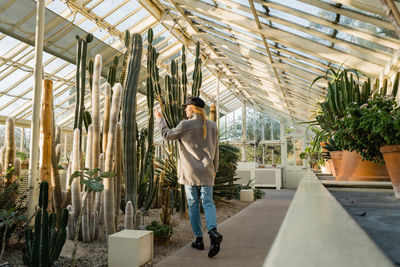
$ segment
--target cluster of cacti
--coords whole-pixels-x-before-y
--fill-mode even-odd
[[[78,128],[82,133],[82,122],[84,122],[84,116],[87,116],[87,112],[85,115],[85,107],[84,102],[85,96],[86,74],[87,45],[89,43],[93,40],[93,36],[90,32],[85,39],[76,36],[77,41],[76,62],[76,93],[75,112],[74,129]]]
[[[5,139],[4,146],[0,150],[0,173],[2,173],[2,176],[0,180],[0,193],[3,194],[3,200],[0,204],[1,208],[6,210],[15,207],[15,203],[17,196],[18,190],[14,190],[15,187],[17,189],[16,185],[18,182],[18,178],[20,175],[21,164],[21,160],[15,156],[15,150],[14,127],[15,123],[13,118],[8,117],[6,121],[6,126]]]
[[[133,208],[133,214],[136,214],[138,207],[138,201],[137,197],[138,187],[138,178],[136,146],[136,136],[137,132],[136,117],[137,92],[138,86],[138,80],[140,72],[142,51],[142,40],[140,34],[134,34],[132,37],[127,75],[124,87],[124,91],[122,111],[122,118],[123,150],[123,169],[126,191],[125,198],[127,202],[131,201]]]
[[[25,265],[33,267],[47,267],[51,266],[53,261],[57,260],[66,241],[66,230],[68,219],[68,211],[64,209],[60,218],[59,227],[57,227],[57,217],[55,213],[49,215],[47,211],[48,205],[48,197],[49,199],[48,190],[49,186],[47,182],[43,181],[40,185],[39,208],[36,214],[35,220],[34,233],[30,227],[25,230],[25,244],[24,248],[23,261]]]

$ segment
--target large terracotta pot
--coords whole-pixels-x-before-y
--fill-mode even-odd
[[[387,170],[386,165],[379,166],[379,165],[371,161],[363,161],[361,155],[354,151],[353,152],[347,151],[343,151],[342,161],[341,168],[339,175],[337,175],[336,180],[349,181],[390,181],[389,175]]]
[[[383,155],[384,159],[386,163],[392,184],[395,196],[395,197],[400,199],[400,145],[386,145],[388,146],[383,146],[379,149]]]
[[[342,161],[343,151],[330,151],[331,163],[332,167],[331,169],[333,176],[337,177],[338,176],[341,174],[341,165]]]

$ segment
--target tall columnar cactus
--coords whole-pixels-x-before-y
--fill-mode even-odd
[[[105,171],[108,172],[112,171],[113,162],[114,158],[114,154],[116,151],[117,129],[118,125],[118,117],[120,108],[121,100],[121,94],[122,88],[119,83],[114,86],[110,116],[110,126],[109,130],[107,146],[105,160]],[[115,212],[114,189],[114,183],[113,178],[108,178],[104,180],[104,214],[107,237],[115,232]]]
[[[86,69],[87,48],[87,44],[93,40],[93,35],[89,33],[84,40],[78,36],[76,36],[77,41],[76,64],[76,99],[74,129],[78,128],[82,133],[82,125],[85,108],[84,104],[85,94]]]
[[[111,96],[111,88],[110,84],[107,83],[104,88],[104,108],[103,127],[102,146],[102,152],[105,153],[106,151],[108,138],[109,126],[110,122]]]
[[[126,30],[125,33],[124,42],[125,50],[124,54],[123,61],[122,69],[120,79],[120,83],[122,86],[122,88],[125,88],[125,84],[127,73],[127,69],[129,61],[130,49],[130,45],[131,41],[130,34],[129,30]]]
[[[76,177],[78,178],[74,179],[71,185],[71,195],[74,218],[74,224],[78,223],[78,218],[80,213],[81,207],[81,194],[80,181],[80,177]],[[73,173],[81,169],[80,160],[80,130],[75,128],[74,132],[73,141],[72,154],[73,152],[72,160],[72,164],[71,173]]]
[[[3,164],[4,171],[6,171],[11,167],[13,166],[15,160],[15,156],[16,152],[15,149],[14,124],[14,119],[10,117],[8,117],[6,121],[5,146],[4,166]]]
[[[121,188],[123,173],[123,169],[122,162],[123,158],[122,149],[122,127],[121,123],[118,123],[117,130],[116,151],[115,166],[116,176],[114,180],[115,190],[114,189],[115,203],[115,224],[118,229],[119,217],[120,210],[121,196]]]
[[[132,202],[130,201],[128,201],[125,208],[125,229],[132,230],[134,229],[133,217],[134,219],[133,212],[134,212],[133,209]]]
[[[145,192],[146,199],[144,201],[143,205],[146,210],[150,207],[151,203],[154,198],[155,185],[154,180],[154,156],[155,152],[154,141],[154,111],[153,113],[154,105],[154,96],[153,69],[151,65],[155,63],[156,57],[157,57],[156,52],[152,45],[153,33],[151,29],[149,29],[148,34],[148,46],[147,63],[148,61],[147,70],[147,81],[146,85],[147,89],[147,98],[148,114],[147,137],[147,150],[144,156],[144,164],[142,164],[141,172],[144,174],[144,178],[145,186],[139,185],[143,188],[149,188]],[[144,154],[145,147],[143,145],[142,154]]]
[[[162,206],[160,215],[161,223],[165,225],[169,225],[170,223],[171,214],[172,212],[170,208],[170,187],[167,187],[165,194],[164,202]]]
[[[25,231],[25,242],[23,258],[23,264],[34,267],[38,266],[43,267],[47,267],[51,266],[53,261],[57,260],[66,241],[66,230],[68,219],[68,212],[65,208],[62,212],[60,223],[60,227],[56,229],[56,216],[54,213],[49,215],[47,211],[48,199],[48,188],[49,186],[47,182],[42,182],[40,186],[39,207],[35,220],[35,230],[33,234],[31,228],[27,228]]]
[[[202,62],[200,54],[200,43],[198,42],[196,43],[195,58],[195,64],[193,73],[192,96],[199,97],[200,95],[200,90],[202,82],[202,77],[201,66]]]
[[[40,132],[40,156],[39,163],[40,177],[42,181],[45,181],[51,185],[52,153],[52,116],[53,94],[53,84],[51,80],[43,80],[43,87],[41,99],[41,109]],[[52,211],[52,186],[49,186],[49,196],[50,208]]]
[[[140,34],[133,34],[130,51],[130,57],[128,67],[128,71],[124,87],[123,106],[122,114],[123,124],[123,148],[124,160],[123,164],[126,189],[126,201],[131,201],[134,209],[134,214],[136,214],[137,208],[137,193],[138,189],[137,172],[136,136],[137,127],[136,124],[136,110],[137,98],[138,80],[140,72],[142,51],[142,39]]]
[[[61,143],[60,145],[61,137],[61,127],[57,127],[54,131],[55,122],[54,117],[54,108],[53,111],[53,116],[52,123],[53,127],[52,131],[54,135],[52,141],[52,153],[51,164],[52,162],[51,169],[51,183],[53,195],[53,205],[55,209],[55,212],[57,216],[58,222],[61,215],[62,206],[61,208],[62,200],[62,196],[60,180],[58,169],[58,164],[60,159],[61,149]]]
[[[113,60],[113,64],[109,67],[108,77],[107,78],[107,82],[112,86],[110,87],[114,86],[114,85],[116,81],[116,72],[118,65],[118,58],[116,55]]]
[[[1,167],[1,172],[5,172],[6,171],[5,164],[5,154],[6,150],[5,146],[2,146],[0,150],[0,161],[2,168]]]

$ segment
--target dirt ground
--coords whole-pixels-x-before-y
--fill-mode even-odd
[[[152,266],[167,256],[170,255],[183,246],[193,240],[193,235],[189,219],[181,216],[179,213],[174,213],[171,217],[171,223],[173,227],[173,233],[170,242],[168,246],[154,246],[154,260],[144,266],[148,267]],[[107,266],[107,244],[104,239],[86,243],[78,242],[77,266]],[[232,200],[224,200],[216,203],[218,224],[234,215],[247,206],[250,203],[242,202],[234,199]],[[18,242],[10,240],[10,244],[9,249],[6,249],[4,261],[9,262],[10,266],[22,266],[22,258],[21,245],[23,241]],[[54,266],[69,266],[71,254],[72,254],[73,242],[69,240],[67,240],[62,253],[58,261],[54,262]],[[154,220],[160,221],[160,209],[151,209],[144,217],[144,225],[150,224]],[[202,226],[204,235],[206,236],[206,227],[204,217],[202,214]],[[121,225],[123,225],[123,216],[121,216]],[[204,242],[209,242],[206,238]]]

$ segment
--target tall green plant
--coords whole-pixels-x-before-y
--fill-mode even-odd
[[[137,98],[138,80],[140,72],[142,52],[142,39],[140,34],[133,34],[132,39],[130,53],[130,57],[128,67],[128,71],[124,88],[122,115],[123,125],[122,123],[123,131],[123,148],[124,160],[123,165],[126,190],[126,201],[131,201],[134,209],[134,214],[136,214],[137,208],[137,193],[138,187],[137,170],[136,137],[137,126],[136,123],[136,110]]]
[[[87,46],[88,43],[92,42],[93,38],[93,34],[88,33],[85,39],[81,38],[77,35],[76,37],[77,41],[76,62],[76,91],[75,112],[74,129],[78,128],[82,133],[82,122],[84,121],[85,111],[84,99],[85,99],[86,70]]]

